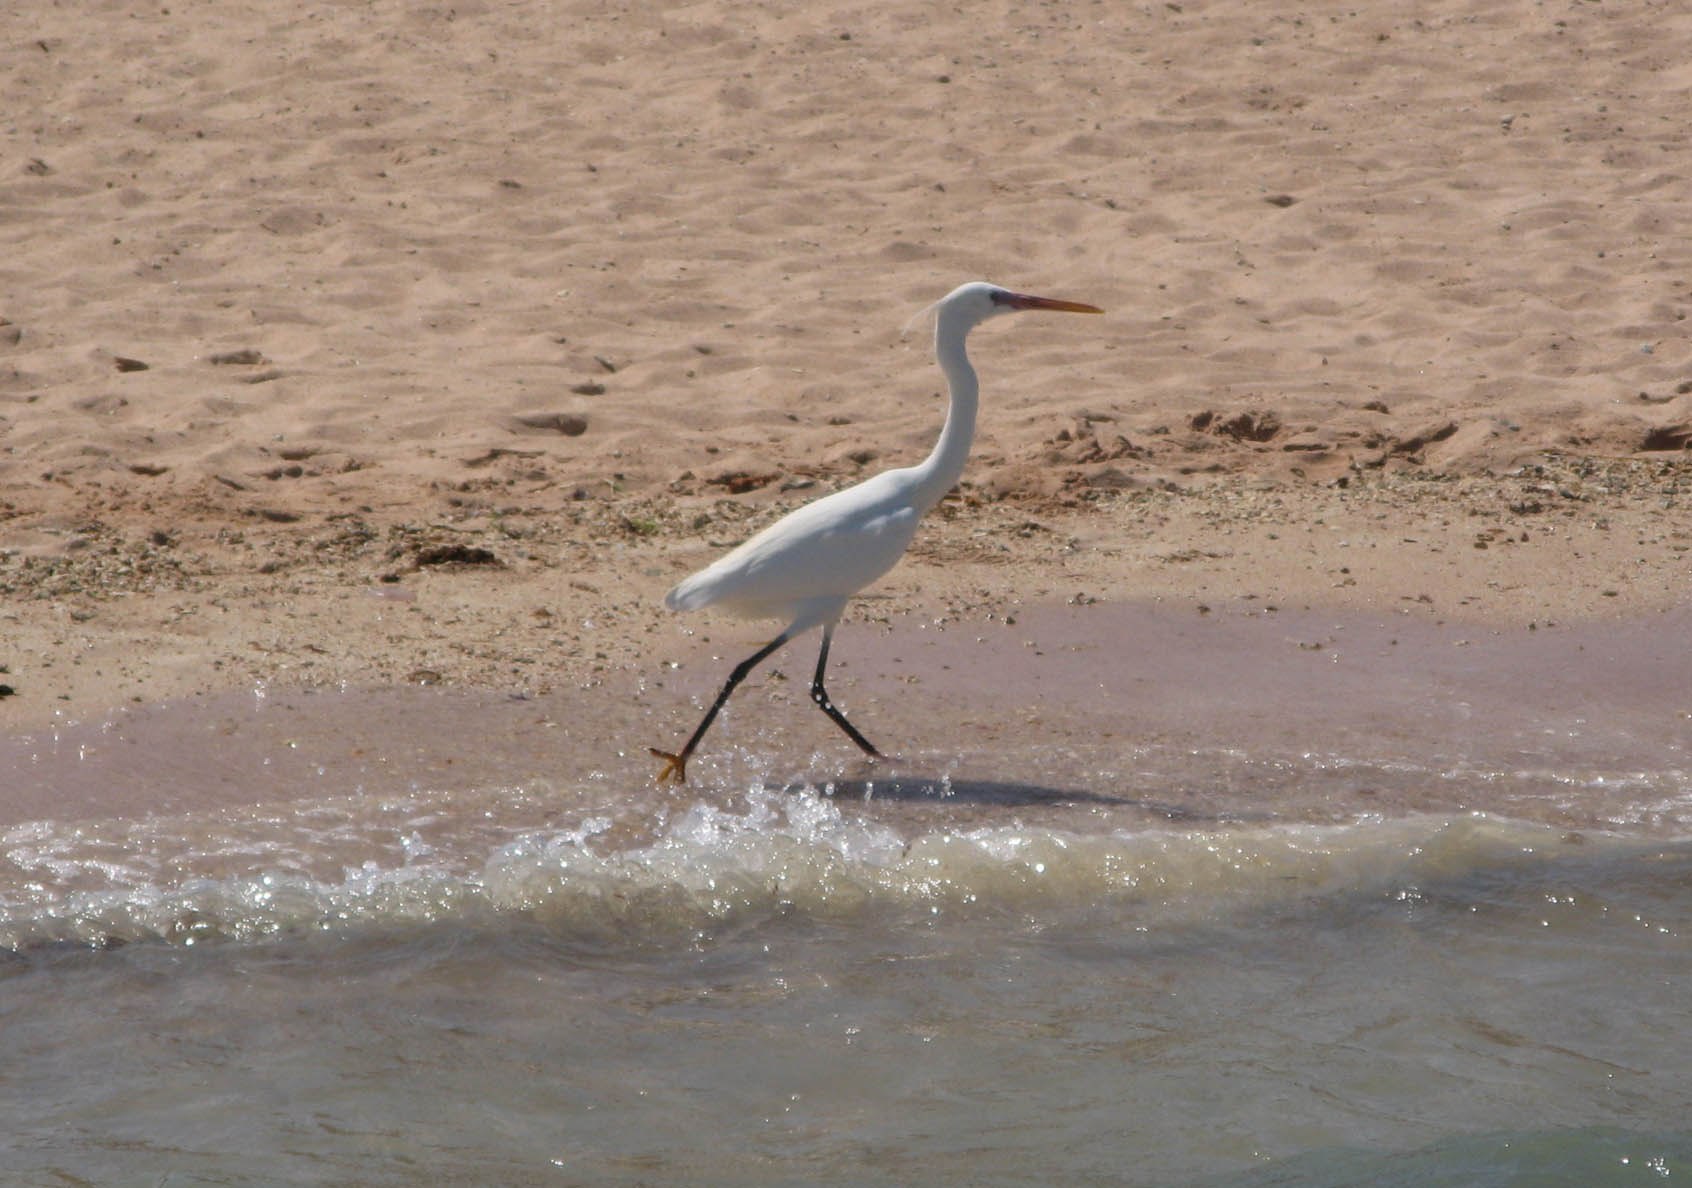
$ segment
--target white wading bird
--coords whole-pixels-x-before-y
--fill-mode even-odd
[[[963,471],[974,432],[978,401],[978,380],[964,349],[971,328],[993,316],[1027,309],[1096,314],[1103,311],[1085,303],[1029,296],[979,282],[962,285],[936,304],[935,353],[949,384],[951,404],[934,450],[919,465],[888,471],[795,510],[668,591],[664,604],[673,611],[692,611],[715,605],[741,617],[782,619],[788,624],[776,637],[736,667],[679,754],[651,748],[652,754],[666,762],[658,780],[685,782],[687,762],[731,693],[753,668],[797,635],[819,626],[824,630],[810,697],[860,749],[874,758],[881,754],[830,701],[823,683],[832,635],[849,598],[890,570],[903,555],[922,516],[952,488]]]

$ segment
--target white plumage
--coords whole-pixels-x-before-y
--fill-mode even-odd
[[[783,632],[735,670],[680,753],[651,750],[667,763],[659,779],[685,780],[685,763],[733,689],[757,663],[798,634],[822,625],[824,634],[811,698],[869,755],[879,754],[829,701],[822,681],[832,634],[849,598],[890,570],[905,552],[923,515],[955,485],[964,467],[973,437],[978,403],[978,380],[965,352],[965,339],[972,328],[995,315],[1029,309],[1100,313],[1095,306],[1015,293],[978,281],[957,288],[936,304],[935,352],[950,387],[950,401],[944,426],[932,453],[916,466],[888,471],[795,510],[671,589],[664,602],[675,612],[718,607],[737,616],[785,620]]]

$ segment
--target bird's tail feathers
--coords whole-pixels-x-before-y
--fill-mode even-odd
[[[679,583],[666,594],[664,601],[666,608],[672,611],[682,612],[700,609],[710,603],[710,596],[707,588],[690,578]]]

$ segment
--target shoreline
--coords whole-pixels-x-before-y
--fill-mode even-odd
[[[0,735],[0,781],[11,789],[0,828],[38,819],[131,818],[338,797],[511,786],[553,790],[562,807],[598,795],[615,815],[657,814],[678,797],[734,795],[749,780],[839,782],[843,790],[916,779],[910,812],[945,811],[935,779],[1001,787],[1000,803],[1097,801],[1165,774],[1217,819],[1263,811],[1300,817],[1452,808],[1433,787],[1370,790],[1370,769],[1493,771],[1496,780],[1568,781],[1575,804],[1584,779],[1692,767],[1692,678],[1678,661],[1692,635],[1692,608],[1663,609],[1607,620],[1510,627],[1436,618],[1420,611],[1347,612],[1328,607],[1279,607],[1246,600],[1022,603],[1009,612],[889,613],[848,623],[837,636],[830,690],[891,759],[868,764],[810,707],[800,676],[814,663],[814,637],[799,638],[740,690],[697,758],[694,782],[681,791],[659,788],[646,749],[683,735],[743,650],[739,635],[674,637],[654,647],[648,664],[612,666],[546,687],[302,685],[280,682],[243,689],[208,689]],[[1223,767],[1257,767],[1278,790],[1266,802],[1233,799]],[[1326,755],[1343,766],[1364,760],[1354,779],[1328,770]]]
[[[737,622],[709,613],[675,617],[660,606],[664,589],[814,490],[776,501],[649,498],[559,505],[543,493],[514,494],[503,508],[462,507],[415,519],[390,513],[227,523],[168,510],[75,521],[60,530],[44,515],[16,517],[8,537],[35,541],[0,555],[6,637],[0,729],[11,733],[92,717],[114,707],[252,687],[433,685],[535,693],[619,671],[654,673],[692,637],[745,641],[748,651],[780,626]],[[1692,467],[1658,462],[1574,462],[1561,473],[1542,467],[1509,477],[1363,476],[1343,489],[1230,480],[1187,490],[1145,490],[1071,508],[1047,502],[986,500],[971,481],[930,516],[904,562],[848,608],[847,625],[899,614],[940,618],[1005,614],[1020,603],[1171,600],[1220,605],[1234,601],[1517,627],[1635,617],[1686,604],[1692,528],[1675,514]],[[1602,466],[1598,478],[1580,479],[1574,470]]]

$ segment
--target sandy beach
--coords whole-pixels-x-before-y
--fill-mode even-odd
[[[1105,306],[1105,319],[1018,318],[974,336],[984,408],[972,467],[897,570],[851,612],[839,656],[855,624],[993,620],[1027,606],[1159,605],[1221,618],[1272,606],[1518,631],[1603,620],[1679,623],[1692,537],[1692,246],[1683,131],[1692,121],[1692,20],[1671,6],[1435,4],[1409,20],[1391,5],[1326,6],[1285,15],[1238,2],[891,11],[874,7],[698,4],[667,12],[588,3],[329,6],[295,15],[241,0],[142,11],[78,2],[19,15],[6,46],[0,230],[0,729],[30,733],[164,700],[258,690],[434,687],[523,696],[657,680],[681,663],[693,694],[768,632],[706,615],[677,620],[659,605],[671,582],[801,500],[924,454],[945,410],[919,309],[974,277]],[[696,710],[688,701],[656,723],[683,732]]]
[[[1692,1029],[1683,1026],[1692,949],[1692,238],[1692,13],[1671,0],[1256,4],[1235,0],[939,4],[430,0],[65,0],[10,6],[0,41],[0,726],[0,1168],[28,1183],[1076,1185],[1643,1184],[1692,1168]],[[780,627],[663,609],[671,585],[800,503],[927,454],[948,407],[921,310],[973,279],[1104,308],[1103,318],[1019,314],[970,338],[983,396],[972,463],[896,569],[854,603],[833,642],[828,691],[887,758],[869,763],[809,702],[815,637],[791,643],[738,691],[676,788],[647,749],[679,746],[730,669]]]

